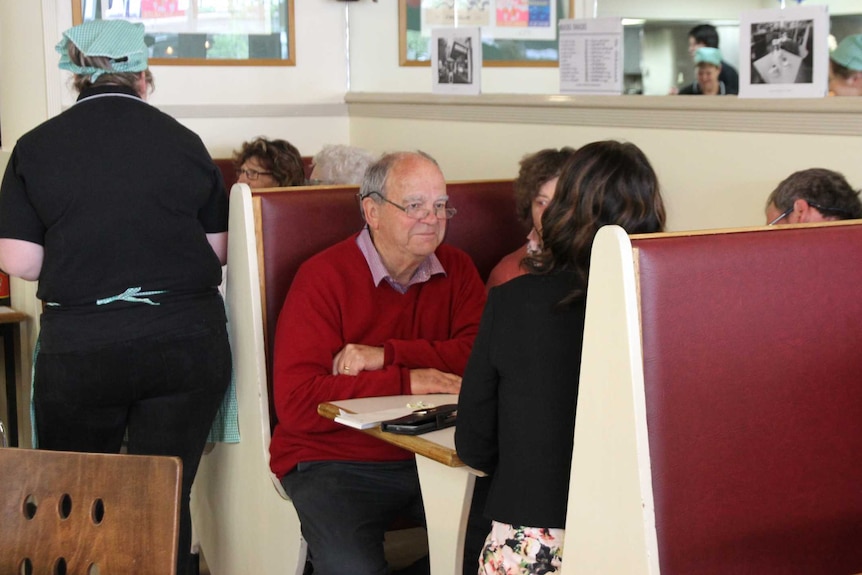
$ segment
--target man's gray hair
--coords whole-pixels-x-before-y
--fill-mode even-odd
[[[384,154],[380,159],[370,166],[366,172],[361,185],[359,194],[360,200],[376,192],[381,197],[375,197],[374,201],[381,204],[386,196],[385,184],[388,176],[392,168],[401,161],[409,157],[418,156],[430,161],[439,168],[439,164],[433,157],[426,153],[421,151],[413,152],[396,152]]]
[[[855,219],[862,218],[862,204],[859,197],[859,191],[853,189],[841,173],[823,168],[813,168],[795,172],[783,180],[769,196],[766,205],[774,204],[777,209],[781,211],[789,210],[797,199],[803,199],[828,218],[841,219]]]

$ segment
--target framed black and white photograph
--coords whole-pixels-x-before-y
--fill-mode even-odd
[[[740,20],[740,97],[786,97],[793,98],[826,96],[828,89],[828,53],[829,18],[826,5],[768,10],[760,10],[743,13]]]
[[[432,66],[432,94],[477,95],[481,93],[481,82],[480,78],[482,63],[480,27],[442,27],[433,29],[431,42],[432,52],[431,58]]]

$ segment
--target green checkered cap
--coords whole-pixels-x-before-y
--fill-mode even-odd
[[[859,34],[846,37],[842,40],[834,51],[830,54],[830,58],[837,63],[851,70],[858,71],[862,71],[862,34]]]
[[[93,82],[101,75],[107,73],[138,72],[146,70],[148,66],[148,49],[144,40],[144,25],[123,20],[93,20],[71,28],[63,33],[63,38],[54,48],[61,54],[59,68],[83,76],[90,76]],[[73,43],[86,57],[105,57],[111,59],[111,68],[107,69],[88,66],[80,66],[70,60],[68,53],[68,42]]]

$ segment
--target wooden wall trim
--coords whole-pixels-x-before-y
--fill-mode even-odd
[[[426,94],[385,93],[348,93],[345,98],[351,118],[383,118],[392,119],[553,125],[623,127],[652,129],[776,133],[854,136],[862,134],[862,98],[780,99],[742,99],[735,97],[638,96],[618,96],[512,95],[489,94],[477,96],[445,96]]]

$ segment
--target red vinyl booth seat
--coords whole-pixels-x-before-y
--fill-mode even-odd
[[[259,203],[260,230],[258,240],[263,256],[262,268],[264,319],[267,354],[267,371],[271,374],[272,346],[278,316],[293,278],[300,265],[311,256],[359,231],[363,225],[357,198],[358,186],[333,186],[323,187],[291,188],[253,192],[253,200]],[[450,202],[459,212],[449,221],[445,242],[460,248],[472,257],[483,281],[501,258],[524,243],[526,234],[516,215],[512,180],[452,182],[447,184]],[[277,420],[271,412],[272,424]]]
[[[226,298],[235,374],[239,425],[241,440],[238,444],[214,444],[202,457],[191,499],[192,516],[201,548],[213,573],[252,573],[266,575],[303,572],[306,555],[298,514],[269,466],[270,431],[275,421],[271,403],[270,348],[279,311],[298,266],[308,257],[362,229],[355,187],[300,187],[258,191],[252,195],[247,186],[236,186],[232,189],[226,287]],[[523,243],[525,233],[516,220],[512,181],[449,183],[450,198],[459,212],[450,222],[446,241],[462,248],[475,259],[484,278],[498,259]]]
[[[662,574],[795,573],[862,573],[862,264],[862,225],[648,239],[634,239],[641,297],[644,382],[657,539]]]

